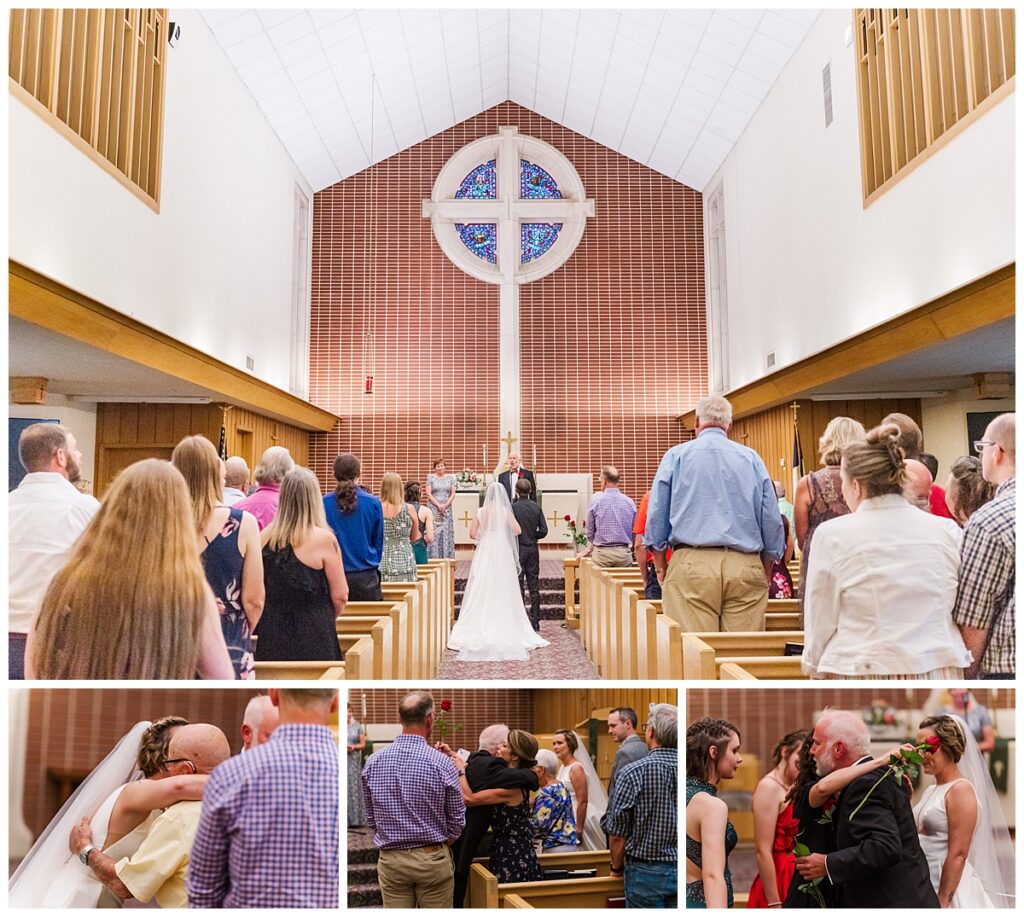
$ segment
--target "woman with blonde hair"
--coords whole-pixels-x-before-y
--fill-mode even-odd
[[[402,481],[398,474],[388,472],[382,476],[380,496],[384,519],[384,545],[380,566],[381,582],[408,582],[417,580],[416,563],[411,544],[420,540],[419,521],[414,510],[405,502]]]
[[[800,580],[799,593],[802,611],[804,606],[803,597],[812,539],[817,527],[825,521],[847,514],[850,510],[843,497],[839,469],[843,451],[850,443],[865,438],[865,429],[860,422],[840,415],[829,422],[819,440],[819,452],[822,468],[804,476],[798,483],[794,499],[794,526],[797,543],[801,550]]]
[[[212,443],[200,434],[185,438],[174,448],[171,461],[184,477],[191,497],[193,522],[196,532],[196,546],[220,612],[221,625],[237,679],[254,678],[251,636],[259,622],[264,603],[264,589],[259,527],[254,516],[235,506],[229,507],[222,502],[224,483],[224,465]]]
[[[847,445],[841,461],[842,490],[851,514],[822,523],[815,536],[815,551],[808,568],[804,599],[805,646],[801,664],[808,676],[829,678],[958,679],[972,659],[951,616],[958,589],[960,554],[958,541],[947,521],[916,509],[903,496],[907,478],[903,454],[897,443],[901,431],[894,423],[872,429],[863,440]]]
[[[340,549],[334,533],[327,525],[318,479],[309,469],[298,467],[286,474],[282,482],[277,515],[261,535],[266,601],[259,628],[255,655],[258,661],[341,660],[335,621],[349,598]]]
[[[29,635],[26,656],[26,678],[47,679],[178,679],[234,677],[218,618],[216,603],[196,554],[187,487],[180,473],[166,461],[150,459],[129,466],[116,476],[97,513],[74,546],[66,564],[54,577]]]

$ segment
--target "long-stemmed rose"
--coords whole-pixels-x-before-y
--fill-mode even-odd
[[[571,540],[574,545],[582,547],[587,544],[588,539],[585,532],[578,529],[577,524],[570,515],[566,514],[563,518],[569,531]]]
[[[442,743],[444,743],[450,729],[452,734],[464,725],[460,722],[449,725],[448,717],[452,709],[452,703],[450,699],[442,699],[439,704],[440,711],[435,718],[435,724]]]
[[[933,753],[940,746],[940,739],[935,736],[929,736],[915,746],[909,747],[904,746],[895,753],[890,754],[890,763],[883,774],[869,790],[865,796],[849,815],[851,821],[870,796],[874,789],[887,777],[891,775],[899,782],[906,778],[916,778],[919,772],[918,767],[923,761],[923,753]]]

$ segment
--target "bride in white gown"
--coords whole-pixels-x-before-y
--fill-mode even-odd
[[[200,799],[205,776],[178,782],[188,787],[177,786],[155,779],[167,774],[163,771],[138,784],[144,778],[138,767],[140,745],[153,723],[141,722],[133,727],[75,791],[33,845],[9,881],[9,907],[86,908],[119,906],[120,902],[69,849],[69,837],[73,828],[85,817],[91,817],[92,844],[115,860],[132,856],[146,837],[151,823],[162,811],[155,807],[142,821],[107,845],[111,817],[120,796],[128,785],[136,785],[145,793],[139,797],[161,807],[186,798]]]
[[[449,637],[448,648],[459,650],[458,661],[529,660],[529,649],[549,645],[547,641],[533,631],[523,603],[519,579],[518,536],[520,528],[512,512],[509,498],[503,486],[496,482],[488,486],[484,503],[470,526],[470,538],[478,540],[458,619]]]
[[[928,862],[932,883],[941,899],[945,897],[953,908],[1010,908],[1015,903],[1014,853],[1005,818],[982,755],[971,732],[959,717],[943,715],[923,719],[918,737],[938,736],[941,743],[937,751],[924,755],[923,772],[935,777],[935,783],[926,788],[913,810],[921,845]],[[960,876],[956,876],[956,858],[949,858],[951,838],[955,849],[966,847],[967,855]]]

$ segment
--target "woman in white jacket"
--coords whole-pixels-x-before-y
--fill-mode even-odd
[[[809,676],[818,678],[959,679],[971,659],[951,615],[957,592],[960,557],[958,540],[944,521],[912,505],[903,495],[907,481],[904,458],[896,443],[900,430],[892,423],[872,429],[864,440],[851,443],[844,451],[841,466],[842,491],[852,513],[823,523],[817,530],[805,588],[805,644],[802,667]]]

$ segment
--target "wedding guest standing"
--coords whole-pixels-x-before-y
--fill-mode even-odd
[[[430,509],[421,504],[421,488],[419,482],[412,481],[405,484],[405,500],[412,508],[420,527],[421,538],[413,543],[412,547],[416,565],[425,565],[428,560],[428,547],[434,541],[433,520],[433,514]]]
[[[972,734],[981,752],[992,752],[995,748],[995,737],[991,714],[985,706],[976,701],[971,691],[966,688],[951,688],[948,692],[950,703],[937,711],[941,714],[955,715],[964,720]]]
[[[818,526],[824,522],[851,512],[843,496],[840,472],[840,463],[844,449],[851,443],[864,437],[865,430],[861,422],[840,415],[829,422],[819,440],[819,452],[822,468],[804,476],[798,483],[794,500],[794,522],[796,541],[801,551],[800,580],[801,618],[803,614],[805,585],[813,537]]]
[[[25,677],[49,679],[151,679],[234,678],[234,671],[227,651],[216,604],[198,556],[188,491],[181,474],[168,462],[150,458],[132,465],[117,474],[95,517],[72,548],[66,564],[55,574],[27,640]]]
[[[228,507],[221,502],[224,480],[223,465],[212,443],[203,436],[197,435],[184,438],[174,449],[171,461],[184,477],[188,485],[202,563],[220,610],[222,628],[237,679],[254,679],[254,659],[250,637],[260,621],[265,601],[265,591],[259,529],[254,518],[238,506]]]
[[[788,794],[793,783],[797,779],[800,753],[807,733],[801,730],[786,734],[775,747],[772,754],[773,768],[759,782],[754,792],[752,802],[755,854],[758,870],[748,897],[748,908],[777,908],[785,898],[795,870],[794,842],[799,829]]]
[[[281,483],[286,475],[295,468],[295,463],[287,448],[280,446],[272,446],[265,451],[253,473],[258,487],[253,494],[239,501],[234,505],[254,516],[260,530],[266,528],[273,520],[278,510]]]
[[[534,797],[531,821],[535,836],[543,853],[574,852],[580,850],[571,798],[565,785],[556,779],[559,763],[553,751],[540,748],[537,754],[537,765],[533,770],[537,774],[540,788]]]
[[[973,513],[990,501],[995,494],[996,486],[984,479],[981,460],[973,456],[964,456],[955,460],[951,466],[945,492],[946,503],[952,517],[959,525],[964,526]]]
[[[348,827],[361,827],[365,824],[361,775],[363,753],[366,746],[366,735],[364,726],[355,718],[352,705],[348,704],[347,712],[348,716],[347,737]]]
[[[731,779],[742,762],[739,730],[723,719],[704,718],[690,725],[687,730],[686,825],[686,908],[732,908],[734,896],[728,858],[738,841],[738,836],[728,816],[728,806],[718,796],[720,781]]]
[[[266,602],[258,633],[256,656],[259,661],[322,661],[341,660],[335,618],[342,614],[348,595],[341,554],[335,535],[327,525],[317,477],[306,468],[294,468],[281,482],[278,514],[261,534],[266,592]]]
[[[637,733],[638,717],[636,711],[629,707],[617,707],[610,710],[607,720],[608,733],[618,746],[609,776],[608,785],[608,796],[612,797],[616,778],[623,768],[647,756],[649,750],[644,737]]]
[[[456,768],[450,757],[426,744],[435,720],[433,697],[429,693],[417,691],[406,696],[398,705],[402,731],[390,745],[369,757],[362,774],[366,823],[375,829],[374,843],[379,850],[378,877],[385,908],[452,908],[455,867],[448,847],[461,835],[466,819],[466,809]]]
[[[329,723],[338,708],[339,695],[335,689],[269,689],[269,697],[280,708],[280,724],[265,744],[226,761],[214,770],[203,794],[202,811],[188,869],[188,904],[190,908],[339,908],[338,745]]]
[[[627,907],[677,909],[678,860],[677,797],[678,774],[677,735],[677,707],[667,704],[654,704],[644,727],[645,739],[650,751],[647,756],[624,768],[617,781],[602,826],[609,836],[610,875],[623,875]]]
[[[337,484],[336,490],[323,498],[326,518],[338,541],[342,555],[345,576],[349,589],[349,601],[383,601],[379,568],[383,552],[384,536],[384,522],[381,501],[360,486],[361,465],[358,458],[350,453],[338,454],[334,462],[333,471]]]
[[[427,476],[426,489],[428,502],[433,507],[434,523],[434,542],[428,548],[429,557],[434,559],[443,558],[455,559],[454,526],[452,507],[456,495],[455,476],[447,474],[444,458],[437,458],[433,465],[433,473]]]
[[[27,426],[19,438],[19,459],[27,473],[8,497],[9,542],[8,593],[9,625],[9,679],[24,679],[25,648],[28,635],[53,576],[64,564],[74,544],[99,509],[99,502],[92,496],[80,492],[74,485],[80,478],[81,454],[71,431],[57,424],[40,423]]]
[[[822,523],[815,536],[815,552],[808,569],[805,592],[805,646],[801,663],[808,676],[832,678],[959,679],[971,658],[953,622],[960,561],[959,546],[950,522],[914,508],[903,496],[906,480],[903,456],[896,442],[899,432],[894,424],[874,428],[866,437],[847,446],[841,462],[842,489],[851,514]]]
[[[412,544],[420,539],[419,524],[414,509],[405,502],[401,479],[397,474],[389,472],[383,475],[381,483],[381,500],[384,523],[384,544],[380,568],[382,582],[408,582],[417,580],[416,565]]]

